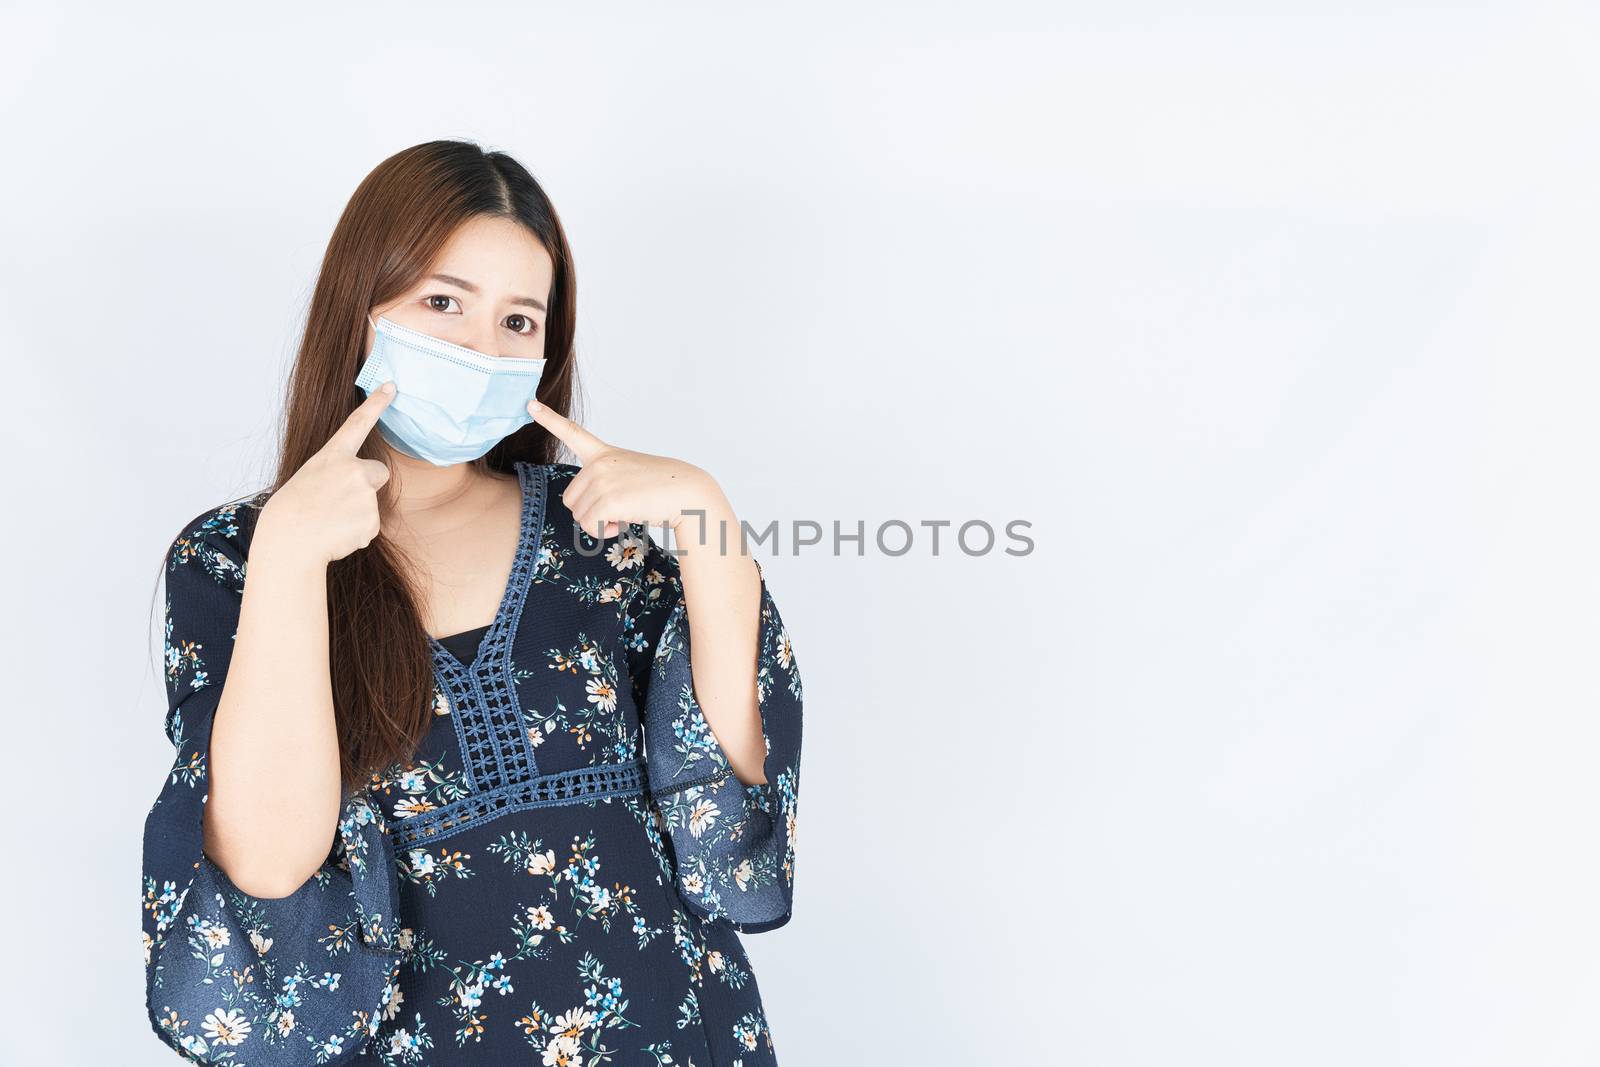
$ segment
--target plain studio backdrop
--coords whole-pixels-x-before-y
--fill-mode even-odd
[[[1600,1055],[1600,742],[1595,498],[1600,70],[1595,9],[1580,4],[1133,4],[605,5],[603,11],[552,5],[7,5],[0,59],[6,138],[1,276],[10,708],[0,1058],[24,1064],[169,1063],[143,1015],[138,906],[141,822],[166,772],[157,580],[163,551],[189,517],[265,484],[287,369],[326,240],[358,180],[387,155],[422,140],[460,136],[516,154],[549,189],[576,248],[584,422],[604,439],[706,466],[752,524],[820,522],[823,544],[761,553],[807,685],[795,914],[786,928],[746,938],[784,1064],[1593,1064]],[[1031,554],[965,554],[921,523],[1030,522]],[[832,523],[868,538],[832,551]]]

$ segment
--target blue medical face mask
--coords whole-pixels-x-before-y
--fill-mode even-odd
[[[395,381],[396,394],[379,416],[378,431],[391,446],[408,456],[444,466],[470,461],[487,453],[500,440],[533,421],[526,404],[535,394],[546,360],[489,356],[381,318],[373,326],[375,342],[354,383],[369,395],[387,380]]]

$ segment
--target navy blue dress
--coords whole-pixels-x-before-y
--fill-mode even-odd
[[[769,930],[789,921],[793,890],[802,688],[790,640],[762,574],[756,679],[766,746],[765,783],[747,787],[735,777],[693,694],[687,621],[677,561],[637,525],[601,542],[577,529],[560,496],[576,465],[517,463],[523,505],[516,561],[496,617],[488,627],[430,642],[435,678],[432,727],[411,758],[389,767],[348,798],[328,862],[290,898],[254,898],[234,887],[200,848],[209,736],[236,632],[251,534],[266,494],[212,508],[188,523],[171,544],[166,577],[166,731],[176,758],[145,821],[142,896],[148,1011],[156,1035],[195,1062],[612,1065],[721,1067],[776,1063],[771,1029],[739,934]]]

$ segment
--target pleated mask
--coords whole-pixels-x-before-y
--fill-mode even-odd
[[[378,418],[380,436],[401,453],[443,467],[480,458],[505,437],[533,421],[525,406],[535,395],[546,359],[489,356],[380,317],[375,323],[368,314],[374,330],[374,343],[354,382],[369,395],[386,381],[393,380],[397,392]]]

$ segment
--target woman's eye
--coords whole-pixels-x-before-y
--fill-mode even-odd
[[[520,315],[512,315],[507,318],[506,325],[515,332],[532,335],[537,329],[538,324],[528,316]]]
[[[457,299],[452,296],[442,294],[433,294],[424,299],[432,309],[441,312],[448,312],[450,303]],[[438,301],[444,301],[444,306],[439,306]]]

